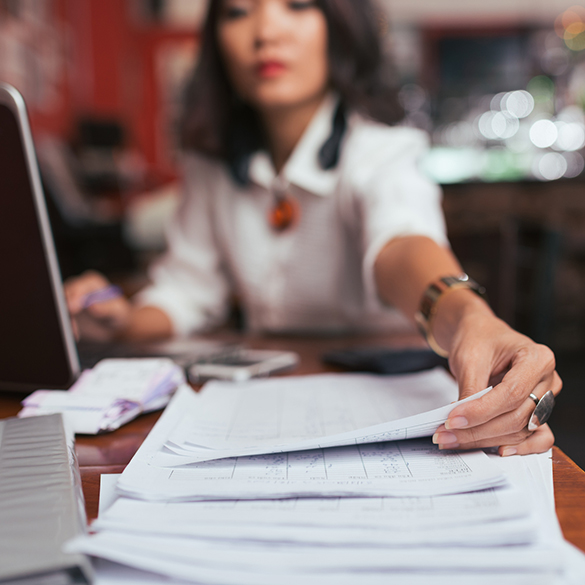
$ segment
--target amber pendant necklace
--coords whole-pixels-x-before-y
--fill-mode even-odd
[[[291,228],[297,223],[300,215],[300,211],[298,203],[288,192],[289,188],[289,184],[278,177],[274,182],[272,189],[274,199],[273,204],[268,213],[268,220],[270,225],[275,232],[281,233]]]

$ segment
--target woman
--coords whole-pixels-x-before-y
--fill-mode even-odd
[[[169,234],[169,254],[151,270],[153,283],[131,303],[120,297],[84,308],[85,295],[107,284],[100,275],[88,274],[67,285],[69,307],[83,336],[149,338],[192,333],[223,321],[231,292],[238,292],[251,330],[335,330],[398,326],[398,310],[412,320],[416,314],[434,348],[447,354],[463,399],[494,383],[495,389],[477,401],[457,407],[432,439],[443,448],[499,447],[501,456],[546,451],[554,442],[546,423],[533,432],[526,428],[535,402],[551,389],[556,394],[562,389],[551,350],[530,341],[496,318],[450,252],[444,230],[438,190],[417,172],[416,161],[425,146],[425,137],[416,130],[388,126],[398,115],[383,80],[375,17],[365,0],[213,0],[209,8],[199,66],[189,91],[183,126],[183,143],[193,153],[185,159],[185,198]]]

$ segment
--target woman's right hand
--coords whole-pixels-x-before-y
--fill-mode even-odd
[[[68,279],[64,284],[66,300],[72,320],[74,332],[77,339],[81,338],[86,339],[105,342],[110,341],[119,336],[129,325],[132,310],[132,306],[122,294],[103,300],[93,300],[90,304],[88,300],[94,292],[106,290],[112,284],[101,274],[94,271],[88,271],[79,276]]]

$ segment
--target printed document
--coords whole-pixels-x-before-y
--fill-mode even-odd
[[[206,385],[200,395],[192,393],[190,397],[182,397],[183,413],[165,443],[165,452],[157,455],[156,464],[171,466],[236,456],[285,452],[355,444],[390,441],[429,436],[445,421],[458,396],[457,384],[442,367],[430,371],[399,376],[379,376],[364,374],[335,374],[256,380],[240,384],[213,382]],[[470,398],[478,399],[487,389]]]
[[[182,420],[197,410],[200,398],[188,388],[181,387],[120,478],[118,488],[124,494],[148,500],[187,500],[276,498],[322,496],[368,496],[431,495],[471,491],[501,485],[506,478],[482,451],[466,452],[442,451],[428,439],[371,443],[347,438],[345,446],[286,452],[280,451],[258,455],[223,458],[194,463],[188,456],[170,455],[184,461],[183,465],[166,466],[168,437]],[[443,421],[434,411],[426,419]]]

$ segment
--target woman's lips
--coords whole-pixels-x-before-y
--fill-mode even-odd
[[[265,78],[270,78],[275,77],[281,74],[286,70],[286,66],[282,63],[277,61],[266,61],[260,63],[257,67],[257,72],[260,77]]]

